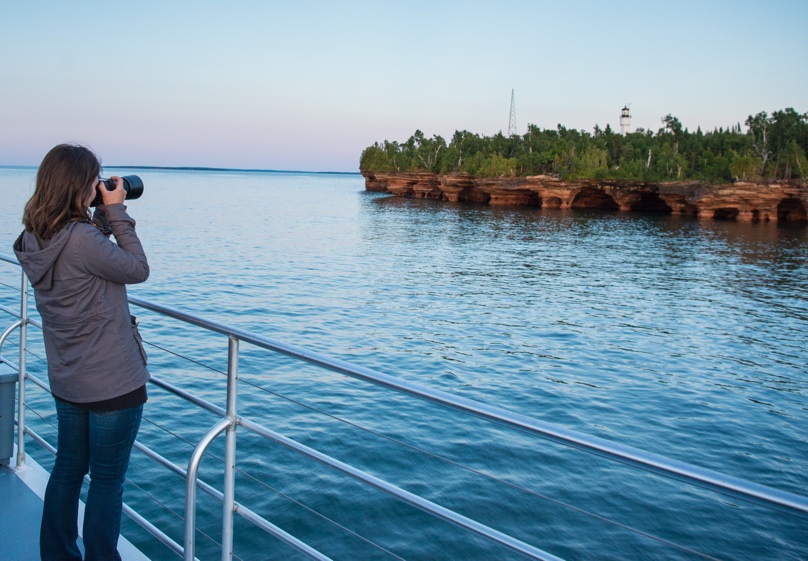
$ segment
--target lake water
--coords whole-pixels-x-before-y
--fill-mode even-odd
[[[656,215],[473,206],[395,198],[366,191],[359,175],[110,169],[106,173],[139,174],[146,184],[144,198],[128,203],[152,266],[149,282],[130,288],[130,294],[545,421],[800,494],[808,487],[808,228],[804,225],[745,224]],[[694,488],[463,415],[243,347],[239,412],[280,432],[565,559],[808,559],[808,518]],[[361,486],[334,472],[240,431],[236,499],[335,559],[520,559],[517,555]],[[227,341],[198,331],[178,334],[179,325],[133,308],[141,318],[152,373],[222,405]],[[185,466],[191,446],[215,421],[152,388],[140,440]],[[183,507],[180,480],[134,454],[126,500],[181,541]],[[35,169],[0,168],[0,253],[10,254],[24,204],[32,191]],[[235,554],[242,559],[300,559],[300,555],[238,521]],[[201,495],[199,558],[218,557],[218,506]],[[49,397],[33,389],[30,423],[54,441]],[[124,533],[156,560],[177,558],[128,521]],[[15,267],[0,267],[3,294],[19,284]],[[220,465],[212,458],[202,468],[218,486]],[[43,373],[41,356],[31,356],[30,370]],[[49,468],[49,459],[30,444],[33,455]]]

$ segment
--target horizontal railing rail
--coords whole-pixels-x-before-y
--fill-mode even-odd
[[[197,444],[185,470],[139,442],[134,445],[140,452],[186,480],[186,510],[184,544],[179,544],[126,505],[125,510],[129,516],[167,546],[189,560],[194,559],[196,490],[200,489],[222,502],[222,559],[232,558],[232,515],[236,514],[314,559],[329,559],[322,554],[234,500],[234,471],[236,455],[236,428],[240,427],[338,471],[424,511],[534,559],[553,560],[558,558],[533,546],[446,508],[293,440],[256,422],[238,415],[236,404],[238,376],[239,344],[244,343],[399,393],[457,410],[555,442],[684,482],[746,499],[808,515],[808,497],[774,488],[618,443],[554,425],[492,405],[486,404],[359,366],[301,347],[259,335],[254,333],[130,295],[131,304],[160,315],[228,337],[227,407],[223,408],[156,377],[151,380],[152,384],[214,414],[220,418]],[[25,371],[26,326],[30,324],[41,328],[41,324],[27,317],[27,285],[23,274],[20,312],[3,305],[0,309],[17,319],[0,337],[0,347],[12,331],[20,329],[20,360],[18,366],[2,358],[21,372],[19,411],[24,411],[24,379],[48,391],[48,385]],[[207,447],[221,434],[226,434],[223,493],[196,477]],[[53,453],[52,447],[43,438],[27,428],[21,412],[18,418],[21,447],[23,434],[27,434]],[[17,265],[15,258],[0,254],[0,260]]]

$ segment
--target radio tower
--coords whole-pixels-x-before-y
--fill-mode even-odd
[[[516,124],[515,99],[514,96],[514,91],[512,88],[512,92],[510,106],[510,113],[508,131],[508,136],[518,135]]]

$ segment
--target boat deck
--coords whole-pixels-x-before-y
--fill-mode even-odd
[[[10,466],[0,466],[0,542],[0,559],[19,561],[39,561],[39,537],[44,495],[49,473],[28,456],[25,465],[22,469],[15,469]],[[124,561],[148,561],[147,557],[122,536],[119,540],[118,549]],[[83,518],[84,505],[80,504],[79,520]],[[83,551],[83,543],[79,537],[79,548]],[[81,532],[81,522],[78,528]]]
[[[0,471],[0,495],[3,499],[0,503],[0,552],[0,558],[21,561],[39,561],[39,530],[43,501],[9,466],[1,466]]]

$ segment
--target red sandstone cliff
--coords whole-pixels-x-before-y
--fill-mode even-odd
[[[758,183],[738,182],[729,184],[709,185],[693,182],[647,183],[639,181],[593,180],[563,181],[553,176],[535,176],[512,178],[480,178],[464,174],[440,175],[428,172],[390,173],[363,172],[367,191],[387,192],[400,197],[422,198],[456,202],[469,202],[496,205],[508,205],[566,209],[573,208],[597,208],[627,211],[652,211],[721,219],[734,219],[753,222],[766,221],[793,221],[808,222],[808,189],[804,183],[790,182],[776,182]]]

